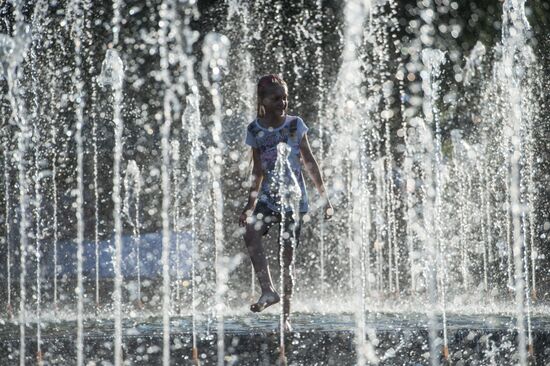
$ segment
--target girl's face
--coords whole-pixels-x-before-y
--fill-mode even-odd
[[[266,114],[269,114],[275,116],[285,116],[288,105],[288,97],[286,88],[282,86],[275,86],[269,91],[267,95],[263,98],[262,103],[264,106]]]

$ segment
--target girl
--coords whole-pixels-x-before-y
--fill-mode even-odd
[[[293,284],[291,269],[294,257],[294,250],[299,243],[300,227],[303,215],[308,211],[308,200],[301,169],[300,159],[314,183],[325,205],[325,219],[330,219],[333,214],[333,209],[328,198],[318,165],[312,154],[306,133],[309,130],[301,118],[287,115],[288,99],[287,86],[284,80],[276,75],[265,75],[259,79],[257,87],[257,118],[247,126],[246,144],[252,147],[253,166],[251,179],[252,183],[247,203],[239,219],[240,226],[246,227],[244,238],[256,274],[260,284],[262,293],[258,301],[250,306],[251,311],[258,312],[280,301],[280,296],[274,288],[261,238],[274,223],[279,223],[284,227],[283,240],[283,310],[285,327],[290,330],[289,316]],[[278,181],[274,170],[277,157],[277,145],[282,142],[287,143],[291,150],[288,160],[300,187],[301,195],[299,206],[299,213],[293,212],[291,207],[282,206],[278,190]],[[280,223],[282,215],[285,222]],[[284,209],[284,215],[280,214]]]

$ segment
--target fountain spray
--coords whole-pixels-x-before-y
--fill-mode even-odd
[[[28,190],[26,173],[27,167],[25,157],[29,140],[28,123],[22,114],[18,112],[18,117],[16,117],[18,121],[20,130],[18,138],[18,149],[17,154],[19,177],[18,175],[20,195],[19,193],[20,217],[19,233],[20,235],[20,306],[19,312],[20,334],[20,365],[25,366],[25,335],[26,313],[26,290],[25,286],[26,278],[26,258],[28,247],[28,241],[27,230],[29,225],[27,216],[28,202]],[[22,109],[13,104],[13,111],[22,112]]]
[[[8,142],[6,142],[4,146],[4,202],[5,206],[6,228],[6,243],[7,251],[6,255],[7,277],[7,311],[9,320],[13,317],[13,311],[11,299],[11,217],[10,213],[11,209],[10,192],[10,175],[9,160],[10,162]]]
[[[480,185],[481,206],[484,211],[481,218],[483,247],[484,280],[484,290],[488,291],[489,272],[488,267],[492,257],[491,253],[492,253],[491,247],[492,243],[491,226],[490,212],[489,193],[490,184],[486,166],[483,160],[480,164],[480,174],[482,181]],[[480,155],[483,153],[480,150]]]
[[[394,1],[389,1],[389,11],[385,13],[386,2],[379,3],[372,7],[369,19],[369,39],[372,43],[373,61],[373,71],[369,77],[369,88],[376,92],[370,100],[374,102],[371,108],[376,108],[379,100],[382,104],[382,111],[378,113],[373,113],[372,117],[376,124],[379,132],[383,136],[383,146],[377,147],[377,154],[383,165],[381,172],[382,176],[381,183],[382,187],[381,206],[385,224],[384,231],[387,244],[387,266],[389,291],[399,296],[400,280],[399,266],[400,256],[397,240],[397,231],[395,213],[396,197],[393,177],[394,161],[391,146],[392,142],[391,129],[391,123],[394,113],[392,109],[394,84],[391,78],[391,74],[388,68],[388,60],[390,56],[390,45],[388,41],[395,30],[395,9],[396,5]]]
[[[434,239],[435,223],[436,218],[434,204],[435,198],[435,194],[433,178],[433,160],[432,151],[434,143],[430,125],[419,121],[417,128],[422,146],[426,146],[422,159],[423,183],[423,226],[417,228],[419,237],[425,244],[427,259],[424,260],[424,270],[426,274],[428,284],[429,300],[426,311],[428,319],[428,330],[430,353],[430,364],[433,366],[439,365],[439,359],[437,349],[437,318],[435,313],[437,304],[437,294],[436,267],[433,263],[437,263],[437,243]]]
[[[124,181],[125,192],[123,204],[123,211],[132,229],[132,236],[133,246],[132,250],[136,263],[136,272],[137,286],[136,297],[134,303],[137,308],[143,309],[144,305],[142,301],[141,290],[141,276],[140,235],[140,228],[141,228],[139,211],[140,205],[140,198],[142,181],[140,171],[135,160],[129,160],[127,166]],[[133,196],[133,201],[131,203],[131,196]],[[133,203],[133,209],[131,209]]]
[[[517,317],[518,347],[519,364],[523,366],[527,365],[527,360],[525,330],[525,285],[523,270],[522,256],[524,252],[525,243],[521,235],[521,218],[523,209],[521,199],[521,169],[520,164],[522,153],[522,127],[529,122],[524,119],[524,106],[522,102],[523,80],[524,70],[529,67],[530,59],[527,53],[529,48],[525,46],[528,31],[530,27],[525,14],[525,0],[506,0],[503,6],[503,16],[502,39],[503,49],[502,60],[503,72],[499,80],[507,92],[507,100],[510,110],[505,126],[511,138],[511,146],[509,159],[510,167],[509,185],[512,226],[513,259],[514,267],[514,285]]]
[[[199,157],[202,146],[199,140],[201,126],[200,121],[199,99],[196,88],[192,90],[192,94],[188,95],[186,99],[186,107],[182,117],[182,125],[188,125],[189,129],[187,142],[191,146],[191,150],[187,168],[191,193],[191,210],[190,214],[192,238],[191,249],[191,272],[192,330],[192,361],[195,366],[199,366],[200,362],[198,356],[196,326],[196,298],[197,294],[196,287],[196,272],[195,265],[197,258],[197,247],[199,243],[196,225],[197,180],[196,175],[197,168],[196,164]]]
[[[223,210],[222,176],[223,158],[223,153],[226,148],[222,134],[222,103],[220,91],[220,83],[227,60],[229,48],[229,41],[226,36],[215,33],[208,33],[204,41],[202,49],[204,58],[201,67],[201,72],[203,83],[210,93],[214,110],[211,119],[213,123],[211,133],[214,146],[209,149],[209,165],[212,173],[212,188],[214,212],[214,232],[216,280],[215,303],[217,326],[217,344],[218,366],[224,366],[224,331],[223,314],[225,305],[223,302],[226,289],[227,271],[227,259],[224,255]]]
[[[537,250],[534,244],[536,232],[535,228],[536,226],[536,222],[535,211],[533,206],[536,201],[536,194],[534,190],[534,174],[533,153],[529,148],[527,159],[528,178],[527,183],[528,188],[527,199],[530,204],[528,213],[530,233],[529,234],[530,241],[531,271],[531,296],[532,300],[537,300],[536,279],[536,268]]]
[[[52,227],[53,235],[53,267],[54,271],[53,276],[53,301],[54,313],[57,314],[58,308],[58,271],[57,267],[58,263],[58,204],[57,173],[57,149],[53,148],[52,167],[52,185],[53,207],[53,223]],[[50,142],[51,141],[54,147],[54,143],[57,139],[57,133],[56,128],[52,126]]]
[[[98,86],[96,82],[91,82],[91,94],[89,99],[89,103],[91,111],[90,116],[92,127],[93,164],[93,177],[94,209],[94,241],[95,275],[95,312],[99,312],[100,299],[99,290],[100,292],[99,279],[99,223],[100,225],[99,212],[98,159],[98,145],[97,116],[96,109]],[[88,75],[96,75],[96,65],[95,61],[96,57],[94,50],[93,51],[94,41],[91,32],[84,32],[83,35],[86,42],[87,50],[87,58],[91,61],[88,70]],[[93,0],[83,0],[83,12],[87,15],[84,20],[86,29],[92,29],[92,22]]]
[[[35,109],[33,115],[32,139],[31,140],[34,146],[34,165],[33,169],[34,191],[34,210],[35,230],[34,234],[36,270],[35,274],[36,280],[35,286],[36,310],[36,338],[37,346],[36,357],[38,365],[43,365],[43,358],[41,349],[42,341],[41,333],[42,323],[42,295],[41,266],[42,214],[42,194],[40,164],[41,155],[40,146],[40,135],[38,123],[38,108],[39,104],[37,100],[37,96],[33,95]],[[35,88],[38,88],[38,81],[35,72],[32,72],[33,76],[33,81],[35,84]],[[30,54],[34,54],[33,50]],[[32,67],[35,69],[36,65]]]
[[[82,130],[84,122],[83,112],[85,107],[82,74],[82,38],[83,18],[84,16],[80,1],[76,1],[71,4],[73,13],[75,17],[72,27],[72,33],[75,50],[75,71],[73,75],[73,84],[75,85],[76,119],[76,131],[75,138],[77,146],[77,193],[76,204],[77,210],[76,214],[77,222],[77,295],[78,299],[77,304],[77,365],[82,366],[84,363],[84,345],[83,322],[83,315],[84,308],[83,303],[84,297],[83,274],[83,241],[84,233],[83,200],[84,191],[83,182],[83,157],[84,151],[83,147]]]
[[[524,279],[525,283],[525,296],[527,324],[527,341],[528,353],[530,357],[534,357],[534,352],[532,334],[532,329],[531,316],[530,312],[531,302],[529,286],[529,247],[527,244],[527,221],[525,211],[522,211],[521,217],[521,221],[523,229],[522,234],[522,239],[524,244],[523,251]],[[522,183],[522,178],[520,175],[520,185],[521,188]],[[526,197],[522,197],[523,199]]]
[[[173,200],[172,215],[172,224],[175,235],[176,246],[175,250],[176,254],[175,264],[176,268],[176,292],[175,296],[176,300],[176,311],[181,314],[182,309],[181,304],[181,291],[182,281],[180,260],[181,254],[181,236],[180,229],[181,231],[180,218],[180,203],[181,193],[180,178],[181,174],[180,163],[180,148],[179,141],[174,138],[171,142],[172,173]]]
[[[315,51],[317,65],[316,69],[317,73],[317,93],[318,97],[317,110],[317,119],[319,135],[319,168],[322,173],[323,171],[323,163],[325,158],[324,141],[323,142],[326,120],[322,117],[325,104],[325,89],[323,59],[324,53],[322,45],[322,33],[323,15],[322,0],[316,0],[315,5],[315,22],[314,26],[316,30],[316,39],[315,39],[317,45]],[[321,293],[325,295],[325,288],[326,284],[324,266],[325,238],[325,228],[326,224],[324,218],[324,210],[321,210],[319,216],[319,244],[321,275]],[[342,251],[343,245],[339,245],[341,255]]]
[[[118,52],[115,48],[111,48],[106,51],[105,59],[102,64],[101,73],[97,78],[98,83],[103,86],[111,86],[113,95],[113,107],[114,111],[113,115],[115,142],[113,153],[114,158],[113,169],[113,203],[114,233],[115,249],[113,263],[115,277],[113,294],[114,302],[115,334],[114,360],[115,366],[119,366],[123,363],[122,356],[122,301],[121,297],[122,277],[121,266],[122,244],[121,196],[120,189],[121,187],[120,166],[122,158],[122,138],[124,126],[121,114],[123,98],[122,91],[124,75],[124,66]],[[120,17],[119,10],[120,4],[115,2],[115,11],[114,20],[117,31],[113,30],[114,34],[114,39],[118,41],[118,22]]]
[[[529,220],[530,236],[531,272],[531,296],[532,300],[537,300],[536,279],[536,267],[537,251],[534,243],[536,232],[535,233],[536,222],[535,211],[533,206],[536,201],[536,194],[534,191],[534,173],[533,158],[533,154],[530,149],[527,158],[527,163],[529,174],[527,185],[528,185],[528,200],[531,204],[529,208],[529,212],[528,214]]]
[[[115,342],[114,347],[114,362],[115,366],[121,366],[123,362],[122,345],[122,305],[121,290],[123,282],[121,268],[122,244],[121,197],[120,191],[121,187],[120,166],[122,158],[122,139],[124,128],[124,123],[122,117],[122,110],[123,96],[122,91],[124,76],[124,66],[117,49],[119,42],[119,37],[121,22],[121,14],[122,0],[113,0],[113,9],[112,28],[113,40],[106,52],[104,60],[101,67],[101,73],[96,79],[99,84],[103,86],[111,86],[113,95],[113,111],[114,133],[115,144],[113,151],[113,190],[112,194],[113,202],[114,236],[115,247],[113,264],[114,270],[114,291],[113,293],[114,305],[115,332],[114,337]]]
[[[279,245],[280,283],[280,293],[285,297],[285,273],[287,269],[285,267],[284,250],[285,240],[290,236],[293,254],[296,244],[296,237],[285,230],[285,222],[287,215],[293,215],[294,222],[297,224],[299,220],[299,203],[301,195],[301,191],[296,177],[293,173],[288,159],[291,152],[290,146],[285,143],[280,143],[277,147],[277,159],[275,165],[275,175],[278,181],[278,194],[280,198],[281,215],[280,222]],[[279,365],[286,365],[287,361],[285,351],[284,337],[285,331],[285,307],[281,306],[280,320],[279,355]],[[293,282],[292,275],[292,269],[288,267],[288,280]]]
[[[162,153],[161,178],[162,196],[162,254],[161,258],[163,283],[162,290],[163,346],[163,355],[162,360],[164,366],[168,366],[170,362],[170,317],[171,313],[170,298],[170,281],[169,262],[171,235],[169,214],[171,197],[170,192],[170,137],[172,121],[172,106],[176,101],[169,69],[169,29],[170,23],[175,15],[174,3],[171,1],[164,1],[161,5],[159,13],[161,19],[159,33],[159,47],[161,75],[165,86],[165,91],[163,99],[163,123],[160,129]]]
[[[32,120],[32,136],[31,141],[35,147],[34,150],[34,196],[35,239],[36,283],[35,293],[36,303],[36,358],[38,366],[43,364],[43,357],[41,349],[42,345],[42,338],[41,334],[42,322],[41,262],[42,216],[42,194],[40,164],[42,157],[40,146],[40,105],[38,93],[39,83],[37,61],[42,35],[42,19],[47,7],[47,2],[43,1],[39,1],[36,5],[31,18],[31,35],[32,39],[29,51],[30,57],[30,75],[32,88],[30,110],[30,116]]]
[[[344,47],[342,55],[342,64],[339,71],[336,91],[342,99],[339,104],[343,107],[339,113],[343,114],[344,120],[348,121],[342,129],[347,135],[340,138],[347,145],[340,147],[349,150],[348,176],[349,182],[351,223],[349,228],[350,242],[350,275],[352,279],[361,279],[361,285],[351,282],[353,289],[356,303],[354,316],[355,320],[355,345],[357,357],[357,364],[361,366],[369,362],[377,362],[376,356],[373,351],[371,342],[366,339],[366,321],[365,317],[366,305],[366,291],[368,274],[364,264],[358,262],[361,257],[367,260],[366,253],[362,254],[365,249],[362,242],[366,240],[368,246],[368,238],[360,236],[369,234],[363,231],[360,218],[362,208],[357,203],[361,202],[366,203],[368,187],[362,186],[361,176],[364,172],[357,174],[361,169],[361,162],[365,163],[367,158],[363,138],[366,126],[372,127],[369,122],[360,117],[355,108],[360,108],[363,112],[365,105],[363,101],[362,88],[365,81],[361,76],[362,64],[360,48],[365,39],[363,28],[371,7],[370,1],[356,0],[348,0],[344,8],[345,25],[344,32]],[[361,137],[357,144],[350,140],[349,136]],[[359,126],[363,127],[363,131],[359,131]],[[381,265],[380,256],[377,264]]]
[[[441,132],[438,108],[436,104],[438,98],[440,69],[445,61],[444,54],[441,50],[425,49],[422,52],[422,61],[426,68],[421,74],[423,81],[422,86],[424,93],[424,100],[423,109],[428,128],[435,124],[435,139],[433,147],[428,148],[426,152],[431,153],[430,148],[433,149],[434,159],[426,158],[425,166],[430,165],[426,171],[426,186],[427,192],[425,201],[428,205],[426,215],[430,217],[426,224],[428,235],[433,236],[433,240],[428,239],[432,245],[429,249],[434,260],[431,264],[436,263],[442,277],[441,286],[441,299],[443,322],[443,354],[446,360],[449,355],[447,337],[445,300],[446,294],[446,265],[444,259],[446,255],[446,246],[442,236],[441,228],[442,224],[441,215],[442,204],[441,197],[443,189],[441,175],[442,164],[441,141]],[[438,364],[435,354],[435,335],[433,310],[430,310],[430,352],[432,365]],[[430,286],[436,286],[436,269],[430,268]],[[435,287],[430,289],[432,301],[436,301],[436,295],[432,292],[437,291]],[[433,160],[434,167],[431,166]]]
[[[59,81],[55,79],[57,70],[55,68],[51,61],[48,76],[56,80],[51,84],[49,104],[52,115],[49,131],[49,137],[46,143],[52,146],[51,153],[51,184],[52,218],[52,223],[51,228],[53,237],[51,245],[53,248],[53,293],[51,297],[53,298],[53,312],[56,317],[58,314],[58,300],[59,296],[58,289],[58,235],[59,237],[58,212],[59,207],[58,200],[58,150],[56,147],[58,136],[58,131],[55,121],[57,121],[60,114],[58,109],[59,95],[55,92],[59,85]],[[55,53],[55,47],[50,47],[47,57],[54,57]],[[60,37],[56,37],[55,45],[62,45],[60,41]]]
[[[26,259],[28,247],[28,235],[27,231],[29,226],[28,209],[29,204],[28,197],[28,185],[26,172],[28,168],[26,157],[31,135],[23,101],[19,99],[19,91],[17,87],[21,77],[21,70],[18,66],[23,62],[24,56],[31,42],[30,27],[24,23],[22,12],[22,6],[21,2],[15,2],[15,30],[12,38],[3,36],[3,53],[8,55],[5,69],[8,88],[8,97],[11,109],[10,119],[19,129],[17,136],[17,149],[15,157],[17,162],[19,191],[19,200],[20,218],[19,222],[20,250],[20,269],[19,326],[20,339],[19,348],[19,360],[20,366],[25,366],[26,343],[25,338],[25,328],[27,319],[26,308]]]

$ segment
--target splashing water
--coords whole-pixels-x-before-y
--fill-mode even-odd
[[[136,286],[136,293],[133,297],[137,307],[142,307],[142,297],[141,292],[142,288],[141,277],[141,263],[142,261],[140,251],[141,224],[140,219],[140,199],[142,183],[141,173],[136,161],[130,160],[127,165],[124,181],[125,193],[123,203],[123,212],[127,221],[132,228],[133,234],[133,246],[132,250],[133,260],[135,264]]]
[[[72,2],[67,6],[39,1],[28,18],[21,2],[14,3],[10,34],[0,34],[0,81],[7,92],[2,94],[1,141],[4,172],[2,236],[6,238],[0,270],[6,281],[1,320],[19,349],[0,351],[23,364],[36,354],[37,362],[80,364],[110,362],[179,363],[184,358],[222,365],[245,360],[257,346],[243,341],[256,332],[255,321],[279,333],[276,346],[266,342],[267,352],[277,349],[281,361],[308,363],[301,349],[307,337],[318,338],[320,332],[303,325],[309,315],[322,322],[334,315],[338,327],[351,334],[354,350],[347,361],[358,364],[397,362],[421,351],[415,363],[473,362],[456,336],[461,317],[482,312],[487,315],[469,330],[486,329],[494,317],[515,316],[496,326],[503,339],[485,333],[476,362],[497,363],[516,358],[519,365],[527,365],[537,349],[545,318],[544,300],[535,297],[544,288],[546,248],[541,244],[548,226],[541,213],[540,126],[544,107],[536,100],[542,83],[524,1],[508,0],[503,3],[501,43],[467,41],[469,52],[453,48],[437,37],[448,33],[458,45],[463,41],[460,26],[444,19],[458,10],[429,0],[407,8],[397,1],[298,2],[287,8],[281,0],[249,2],[231,0],[213,10],[196,0],[131,3],[116,1],[96,13],[90,1]],[[242,231],[234,222],[246,191],[250,167],[242,137],[255,109],[255,76],[280,70],[288,84],[289,114],[302,115],[309,128],[308,137],[337,212],[331,222],[322,222],[322,203],[314,199],[302,233],[305,244],[296,250],[294,274],[299,277],[293,302],[300,339],[284,331],[284,313],[269,309],[253,318],[241,309],[256,289],[250,287],[250,269],[242,259]],[[411,329],[428,333],[419,345],[406,336],[387,347],[381,327],[399,335],[399,326],[379,319],[388,313],[401,321],[414,315],[422,318]],[[293,176],[279,187],[286,205],[296,213],[296,182]],[[278,146],[278,172],[287,171],[288,145]],[[283,252],[269,252],[280,260],[281,292],[284,286]],[[272,363],[269,355],[259,353],[255,362]],[[105,22],[112,34],[98,32],[104,16]]]
[[[279,262],[280,270],[279,293],[285,295],[285,281],[293,281],[292,268],[285,268],[285,264],[286,260],[284,256],[285,239],[291,238],[292,253],[296,247],[296,237],[290,233],[286,231],[284,223],[287,221],[287,215],[292,215],[294,222],[298,222],[299,218],[299,204],[301,196],[301,190],[297,179],[292,170],[289,159],[291,152],[290,146],[286,143],[279,143],[277,146],[277,156],[274,173],[277,178],[278,192],[281,210],[280,215],[279,251]],[[279,340],[280,354],[280,362],[286,365],[285,340],[285,307],[281,306],[279,325],[279,330],[280,336]],[[285,273],[288,270],[290,272],[287,276]]]

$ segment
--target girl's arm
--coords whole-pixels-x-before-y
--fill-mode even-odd
[[[311,151],[308,139],[306,134],[302,139],[300,143],[300,150],[303,162],[306,170],[308,174],[313,181],[320,196],[325,203],[325,217],[330,218],[333,213],[333,209],[330,203],[320,171],[318,164]]]
[[[263,173],[260,156],[260,151],[256,148],[252,148],[253,164],[251,176],[250,178],[252,182],[249,192],[248,199],[247,203],[243,211],[240,216],[239,221],[241,226],[246,226],[246,218],[252,214],[261,184],[263,180]]]

